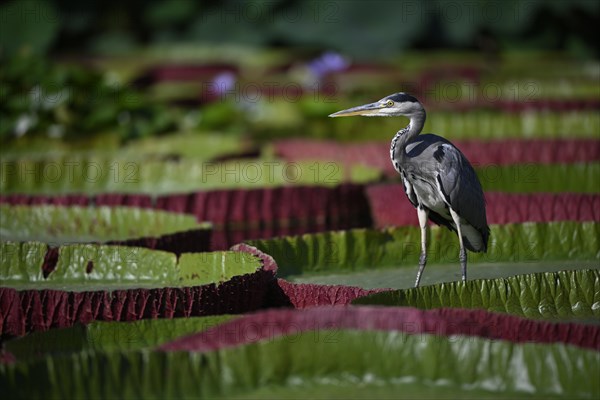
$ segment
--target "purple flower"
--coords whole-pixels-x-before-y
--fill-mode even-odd
[[[319,57],[313,60],[308,63],[308,67],[312,74],[319,79],[332,72],[340,71],[346,69],[350,64],[348,60],[339,54],[334,52],[326,52]]]
[[[223,72],[214,77],[208,88],[209,94],[213,96],[220,97],[231,91],[235,87],[236,81],[236,76],[231,72]]]

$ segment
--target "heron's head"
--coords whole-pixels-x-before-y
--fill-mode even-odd
[[[414,97],[405,93],[401,92],[387,96],[376,102],[363,105],[340,111],[329,115],[329,117],[338,117],[353,116],[357,115],[362,116],[405,116],[410,118],[415,115],[424,113],[424,109],[420,102]]]

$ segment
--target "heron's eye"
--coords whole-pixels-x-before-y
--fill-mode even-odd
[[[387,100],[385,104],[386,104],[387,107],[392,107],[394,104],[395,103],[391,100]]]

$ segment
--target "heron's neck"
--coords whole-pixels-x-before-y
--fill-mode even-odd
[[[408,125],[402,129],[398,131],[392,140],[391,144],[390,153],[392,160],[394,160],[397,152],[400,151],[404,151],[404,149],[409,142],[417,136],[419,135],[423,128],[426,118],[426,114],[423,109],[423,112],[414,114],[410,117],[410,121]]]

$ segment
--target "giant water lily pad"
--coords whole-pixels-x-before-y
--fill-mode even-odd
[[[250,189],[200,191],[188,193],[174,193],[155,197],[147,194],[133,194],[111,193],[87,196],[80,194],[53,196],[13,194],[4,196],[0,194],[0,202],[19,204],[96,205],[149,207],[172,212],[193,214],[200,221],[210,221],[212,228],[210,235],[211,250],[225,250],[245,239],[304,233],[332,229],[345,229],[371,225],[371,216],[364,185],[356,184],[342,184],[331,187],[310,185],[306,186],[290,186]],[[176,237],[163,247],[153,246],[149,247],[171,251],[184,252],[209,250],[197,246],[202,244],[203,240],[189,240],[193,237],[183,232],[184,238]],[[133,240],[130,244],[148,247],[148,243]]]
[[[181,287],[223,282],[235,276],[252,273],[261,268],[261,262],[258,258],[247,253],[231,252],[184,253],[178,258],[174,253],[137,247],[90,244],[74,244],[59,246],[54,268],[45,277],[42,270],[48,250],[47,244],[35,242],[1,242],[1,254],[0,275],[3,287],[40,290],[47,289],[78,291],[137,288]]]
[[[535,138],[597,138],[600,130],[600,117],[597,112],[585,110],[565,113],[541,111],[526,111],[519,113],[510,113],[491,110],[476,110],[463,112],[435,110],[428,113],[426,122],[423,132],[438,134],[450,140],[465,139]],[[368,140],[390,140],[398,129],[406,125],[407,121],[400,118],[341,118],[327,122],[327,137],[345,141]],[[316,132],[323,131],[323,122],[319,121],[319,126],[310,127],[306,132]],[[358,105],[351,103],[339,104],[339,110]],[[382,93],[382,97],[390,92]]]
[[[500,312],[531,318],[566,319],[593,319],[597,324],[600,320],[600,269],[589,269],[576,271],[566,271],[520,275],[507,278],[478,280],[463,282],[452,282],[404,290],[377,293],[354,300],[356,304],[411,306],[427,309],[431,308],[450,307],[485,309],[489,311]]]
[[[97,155],[110,156],[139,161],[163,157],[188,157],[208,161],[221,157],[243,154],[251,149],[249,141],[236,135],[225,133],[178,133],[157,137],[145,138],[131,141],[124,145],[120,143],[121,139],[115,134],[108,133],[93,136],[89,138],[68,141],[46,137],[25,137],[13,142],[10,142],[0,150],[0,157],[4,160],[16,159],[24,157],[43,160],[49,158],[77,154],[82,157]]]
[[[514,178],[523,178],[531,180],[538,173],[539,165],[550,164],[568,164],[590,162],[597,162],[600,158],[600,141],[593,139],[503,139],[494,141],[474,140],[452,140],[453,144],[462,152],[473,165],[483,170],[482,176],[489,178],[496,178],[494,174],[499,166],[518,165],[521,173]],[[390,140],[349,143],[341,143],[331,140],[318,140],[302,138],[276,141],[273,145],[273,149],[278,156],[290,161],[299,161],[307,159],[316,159],[341,162],[347,165],[358,164],[363,164],[382,169],[388,176],[398,176],[393,165],[386,156],[389,152]],[[531,148],[535,148],[536,152],[532,152]]]
[[[45,205],[35,206],[18,206],[0,205],[0,239],[7,241],[41,241],[56,244],[74,242],[78,243],[123,240],[146,237],[156,237],[196,229],[208,229],[211,225],[198,223],[194,216],[178,213],[172,213],[163,211],[128,207],[80,207],[76,206],[62,207]]]
[[[47,355],[88,350],[130,350],[146,348],[152,348],[182,336],[200,332],[213,326],[229,320],[235,317],[228,315],[197,317],[162,319],[148,319],[131,322],[114,322],[96,321],[85,325],[79,324],[70,328],[54,329],[44,332],[35,332],[29,335],[6,342],[5,349],[18,359],[22,360]]]
[[[360,229],[248,241],[247,243],[272,256],[278,267],[278,275],[294,282],[331,285],[345,285],[370,289],[405,289],[413,287],[420,253],[420,232],[418,227],[406,226],[375,230]],[[600,224],[593,222],[580,223],[568,221],[563,222],[492,225],[492,232],[487,253],[469,253],[469,279],[493,279],[534,272],[555,272],[567,269],[600,269]],[[443,227],[432,227],[428,241],[428,263],[421,281],[421,285],[427,285],[461,280],[461,273],[458,258],[458,240],[455,234]]]
[[[146,193],[155,195],[169,193],[193,192],[199,190],[277,187],[291,185],[310,185],[331,187],[347,182],[361,183],[377,180],[381,173],[375,169],[363,166],[354,166],[347,168],[341,164],[331,162],[309,161],[297,163],[274,159],[249,159],[219,162],[213,162],[190,159],[183,159],[176,161],[152,160],[141,160],[134,158],[113,158],[91,155],[84,157],[63,156],[51,160],[17,159],[4,161],[0,170],[0,189],[3,193],[54,194],[83,193],[91,194],[104,193]]]
[[[485,192],[487,223],[492,224],[521,223],[530,222],[577,221],[577,222],[600,221],[600,195],[596,194],[568,193],[533,193],[525,194],[521,193]],[[406,196],[402,183],[394,184],[369,185],[366,190],[373,219],[376,227],[384,227],[398,225],[411,225],[418,226],[418,217],[415,209]],[[394,202],[394,207],[389,207],[390,202]]]
[[[315,277],[314,282],[328,274],[335,274],[341,280],[337,283],[348,283],[341,275],[346,274],[367,274],[371,271],[412,269],[416,273],[420,251],[420,231],[418,227],[407,226],[376,230],[358,229],[345,231],[327,232],[260,240],[248,241],[249,244],[272,256],[277,264],[279,277]],[[580,223],[568,221],[563,222],[492,225],[488,253],[469,253],[469,263],[481,265],[481,274],[485,277],[484,267],[489,266],[492,274],[497,274],[500,269],[495,266],[513,264],[514,268],[505,270],[507,276],[553,265],[555,269],[558,261],[572,266],[582,261],[584,265],[597,264],[600,257],[600,224],[593,222]],[[428,263],[424,276],[439,266],[455,264],[455,272],[441,281],[457,279],[459,270],[458,257],[459,248],[456,234],[443,227],[432,227],[429,234]],[[413,284],[411,280],[405,284]]]
[[[262,261],[253,255],[239,252],[186,253],[178,256],[173,253],[144,248],[90,244],[63,245],[56,252],[43,243],[29,242],[22,243],[2,242],[0,273],[0,308],[5,316],[0,322],[0,337],[20,336],[29,332],[71,326],[78,322],[86,323],[97,320],[114,321],[134,321],[145,318],[168,318],[240,313],[255,310],[263,306],[272,274],[262,269]]]
[[[162,351],[201,353],[207,358],[194,368],[207,370],[202,383],[223,390],[212,395],[250,394],[257,388],[245,386],[251,382],[269,385],[257,390],[267,393],[267,397],[301,391],[323,391],[312,379],[330,379],[330,375],[336,376],[353,375],[330,387],[332,396],[347,393],[363,370],[377,375],[379,390],[390,393],[407,383],[394,380],[410,371],[423,391],[429,382],[431,391],[441,390],[438,385],[460,384],[465,378],[473,383],[482,376],[464,371],[462,361],[472,367],[478,362],[475,358],[462,360],[447,346],[454,340],[460,342],[462,351],[479,353],[492,350],[491,339],[517,353],[533,341],[546,344],[529,350],[529,362],[543,356],[544,351],[552,354],[565,344],[569,344],[571,349],[597,349],[599,328],[585,325],[559,324],[530,320],[478,310],[448,309],[426,311],[404,307],[321,307],[303,311],[291,310],[268,310],[233,319],[229,316],[185,319],[140,321],[133,323],[92,323],[87,326],[35,334],[8,342],[6,347],[16,368],[22,372],[21,378],[26,379],[36,373],[30,367],[35,364],[43,370],[48,358],[77,360],[84,356],[93,364],[117,354],[119,358],[159,344]],[[441,372],[424,367],[435,357],[433,348],[437,348],[443,357],[456,358],[458,370],[445,384],[427,381]],[[299,356],[310,337],[318,348],[328,355],[344,344],[349,344],[348,335],[358,335],[355,339],[365,347],[351,346],[337,355],[338,365],[334,368],[331,360],[319,362],[319,357]],[[376,366],[385,359],[371,358],[385,347],[393,353],[403,346],[416,346],[426,353],[413,350],[398,362],[415,366],[414,371],[386,361],[387,374],[382,373],[385,368]],[[239,376],[223,386],[221,368],[228,369],[236,354],[238,361],[254,371],[252,378]],[[510,354],[492,351],[485,357],[485,362],[500,366]],[[140,368],[137,376],[143,375],[147,364],[160,353],[143,351],[147,360],[142,364],[126,364],[133,368]],[[506,370],[500,371],[494,368],[482,372],[510,383]],[[586,363],[586,353],[568,350],[574,359],[565,359],[567,366],[571,361]],[[539,386],[540,375],[528,376],[537,391],[545,391]],[[92,374],[108,372],[110,363],[104,368],[100,365],[92,366]],[[298,374],[303,376],[303,385],[299,387],[288,381]],[[279,370],[285,359],[296,361]],[[184,362],[181,367],[187,376],[187,368],[195,367]],[[479,389],[501,391],[501,385]],[[440,340],[427,352],[431,340]],[[369,381],[364,381],[358,387],[369,387]],[[9,366],[0,372],[13,373]],[[381,340],[373,340],[374,335],[381,335]],[[370,357],[359,356],[367,350]],[[591,374],[599,366],[591,365]],[[594,386],[585,386],[586,390],[594,390]],[[169,322],[172,329],[166,333]],[[470,345],[468,337],[475,339]],[[440,339],[433,339],[432,333]]]
[[[600,189],[598,183],[600,179],[600,162],[591,162],[593,163],[560,164],[543,165],[530,163],[498,167],[494,165],[485,167],[475,168],[484,191],[499,191],[528,193],[543,192],[549,192],[553,193],[564,192],[598,193]]]
[[[209,133],[185,134],[181,133],[162,137],[145,138],[130,142],[118,154],[133,157],[141,154],[147,156],[157,156],[186,157],[209,161],[213,160],[220,157],[240,155],[251,149],[249,141],[237,135],[229,133]]]
[[[285,278],[298,285],[341,285],[362,288],[366,290],[407,289],[413,288],[418,268],[417,260],[413,266],[394,268],[379,268],[351,273],[345,272],[297,275]],[[558,272],[566,270],[577,270],[596,269],[600,268],[597,261],[581,261],[571,262],[562,260],[552,261],[528,262],[524,263],[514,262],[474,262],[468,264],[468,280],[480,280],[495,279],[514,276],[526,273]],[[445,282],[460,281],[462,278],[460,264],[456,262],[439,264],[426,267],[419,285],[424,286],[440,284]]]
[[[425,334],[413,335],[395,331],[320,330],[294,334],[267,341],[209,352],[159,352],[146,350],[125,352],[81,352],[0,366],[0,382],[5,394],[12,398],[55,397],[232,398],[287,398],[307,394],[315,397],[336,398],[372,398],[373,394],[396,399],[400,393],[413,397],[440,396],[490,398],[524,398],[548,398],[561,396],[571,398],[593,398],[600,394],[598,352],[560,344],[521,344],[461,336],[447,337]]]

